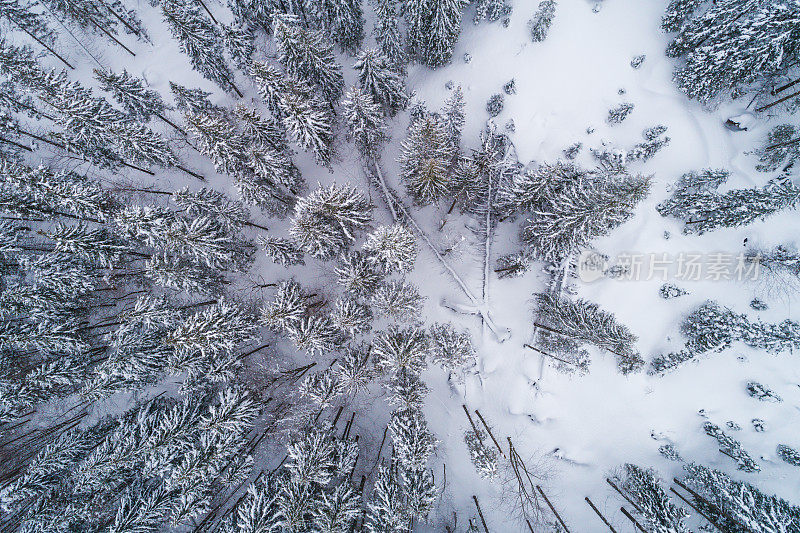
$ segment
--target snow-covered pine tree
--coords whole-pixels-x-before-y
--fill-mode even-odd
[[[375,0],[374,5],[376,20],[373,32],[378,46],[381,52],[388,60],[391,64],[394,70],[399,73],[404,73],[407,61],[407,57],[404,46],[398,23],[397,0]]]
[[[372,205],[357,189],[335,185],[321,187],[297,202],[290,232],[293,238],[303,251],[314,257],[329,259],[345,251],[355,239],[356,234],[370,222]]]
[[[784,171],[790,168],[800,157],[800,128],[796,128],[790,124],[781,124],[772,128],[769,132],[763,146],[752,152],[759,157],[759,164],[756,165],[756,169],[763,172],[773,172],[780,168]]]
[[[355,0],[304,0],[306,14],[322,29],[326,31],[340,47],[341,51],[355,54],[360,47],[364,37],[364,21],[360,3]]]
[[[696,9],[706,2],[706,0],[670,0],[666,10],[662,18],[662,22],[661,26],[664,31],[671,32],[679,30],[684,23],[692,16]]]
[[[403,10],[408,28],[408,46],[415,58],[425,65],[433,68],[447,64],[450,60],[455,43],[459,35],[462,12],[467,3],[463,0],[404,0]]]
[[[213,106],[208,98],[211,93],[202,90],[198,88],[191,89],[175,83],[170,82],[170,88],[175,100],[177,109],[185,114],[203,112],[209,111]]]
[[[427,345],[424,332],[418,328],[414,327],[401,328],[392,324],[388,330],[379,332],[375,335],[372,347],[379,367],[395,374],[405,371],[417,374],[424,370]]]
[[[454,88],[452,93],[446,100],[440,115],[449,132],[450,144],[455,153],[460,153],[461,134],[465,123],[465,114],[464,110],[465,104],[463,92],[460,85]]]
[[[721,227],[737,227],[761,220],[781,210],[795,208],[800,200],[800,190],[790,180],[784,179],[771,180],[762,188],[740,189],[733,189],[723,193],[717,192],[717,187],[727,179],[728,171],[704,170],[685,174],[676,185],[672,197],[658,205],[657,209],[662,216],[673,216],[685,222],[684,232],[698,234]]]
[[[686,533],[690,531],[684,521],[689,515],[683,508],[674,504],[662,486],[662,482],[653,469],[644,469],[632,464],[625,464],[619,473],[614,476],[617,485],[628,494],[636,505],[636,510],[646,524],[654,531],[674,533]]]
[[[377,160],[381,150],[381,146],[386,140],[385,123],[381,109],[370,94],[362,89],[354,86],[347,93],[343,102],[344,116],[348,130],[348,137],[353,140],[364,160],[368,162]]]
[[[383,270],[376,265],[371,255],[357,250],[342,255],[336,268],[337,280],[338,284],[344,288],[345,292],[357,297],[372,295],[384,278],[385,274]]]
[[[345,333],[352,338],[365,333],[371,329],[372,313],[368,305],[361,303],[355,299],[346,297],[337,300],[331,316],[332,323],[336,328]]]
[[[131,76],[125,69],[119,75],[107,70],[95,69],[95,76],[98,80],[102,89],[110,93],[123,107],[132,118],[146,122],[154,115],[162,118],[168,108],[157,91],[145,88],[144,80]]]
[[[450,142],[450,133],[447,127],[436,115],[429,115],[412,123],[406,139],[402,144],[402,150],[398,160],[401,166],[400,175],[408,191],[418,203],[423,205],[438,201],[452,192],[453,183],[450,168],[455,153]]]
[[[794,506],[782,498],[764,493],[751,484],[734,480],[725,474],[691,462],[684,467],[687,473],[684,482],[698,494],[692,498],[695,506],[704,514],[712,519],[717,526],[729,531],[789,531],[795,524],[800,523],[800,507]]]
[[[255,63],[251,73],[256,80],[260,92],[272,111],[278,116],[286,130],[303,149],[312,151],[317,161],[323,165],[329,165],[333,154],[333,132],[334,120],[329,106],[312,94],[310,87],[300,80],[285,75],[273,67],[260,63]]]
[[[559,298],[549,294],[541,294],[537,296],[538,316],[546,322],[547,329],[543,328],[546,333],[557,335],[580,344],[589,344],[616,355],[619,369],[625,374],[637,371],[645,363],[634,347],[637,337],[628,328],[617,321],[614,315],[600,309],[596,304],[580,299],[574,301],[564,298]]]
[[[777,455],[785,462],[791,465],[795,466],[800,467],[800,452],[786,445],[779,444],[776,449]]]
[[[258,241],[265,251],[266,255],[274,262],[283,266],[301,265],[305,264],[303,257],[303,252],[297,247],[293,241],[284,238],[269,236],[260,236]]]
[[[344,90],[344,81],[340,66],[336,61],[333,46],[327,39],[322,31],[302,27],[298,18],[290,15],[282,15],[274,17],[273,30],[279,54],[278,59],[289,75],[318,88],[326,100],[332,105],[338,100]]]
[[[372,96],[375,102],[381,105],[386,112],[393,116],[398,111],[406,107],[407,97],[404,90],[404,84],[402,76],[397,72],[396,67],[387,56],[375,49],[366,49],[361,52],[353,66],[358,72],[359,83],[361,88]]]
[[[385,272],[408,272],[412,270],[417,254],[416,239],[411,231],[399,224],[379,226],[368,236],[362,248],[370,261],[381,270]]]
[[[436,323],[428,329],[428,347],[431,362],[449,370],[458,370],[470,363],[474,363],[476,352],[468,331],[458,331],[449,323],[444,324]]]
[[[424,300],[415,286],[405,280],[388,280],[377,287],[370,300],[371,305],[375,308],[377,315],[398,322],[410,322],[419,318]]]
[[[180,45],[183,52],[188,55],[193,66],[201,75],[220,86],[224,91],[235,92],[240,98],[242,94],[234,83],[234,75],[227,65],[224,57],[223,38],[218,27],[202,13],[200,4],[189,0],[160,0],[160,5],[163,17],[173,35]]]
[[[649,178],[631,176],[626,174],[609,174],[603,171],[584,171],[559,162],[554,165],[541,165],[534,173],[517,174],[501,194],[500,202],[511,206],[515,204],[531,212],[522,230],[522,239],[540,259],[557,262],[586,246],[595,238],[606,234],[629,219],[638,203],[648,195],[651,182]]]
[[[545,40],[547,36],[553,20],[555,16],[556,6],[557,4],[555,0],[542,0],[539,4],[537,9],[532,19],[528,21],[532,42],[541,42]]]
[[[303,316],[307,313],[308,307],[308,297],[304,293],[300,284],[293,280],[284,280],[279,282],[273,300],[261,308],[261,319],[268,326],[276,330],[287,330],[298,325]]]
[[[485,19],[490,22],[494,22],[509,15],[512,11],[512,7],[506,3],[506,0],[479,0],[476,4],[476,12],[473,21],[476,25]]]

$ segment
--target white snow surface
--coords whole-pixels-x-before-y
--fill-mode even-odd
[[[689,363],[662,377],[642,372],[626,377],[618,372],[612,356],[593,350],[589,375],[562,375],[538,354],[524,347],[533,335],[532,297],[544,289],[547,278],[539,263],[527,275],[511,280],[490,279],[489,306],[497,325],[511,329],[511,337],[502,344],[481,327],[479,316],[454,314],[440,302],[469,303],[421,240],[419,258],[411,279],[426,297],[425,321],[447,321],[471,330],[480,358],[461,387],[450,387],[445,371],[432,367],[423,375],[430,389],[424,412],[439,442],[432,467],[442,496],[435,516],[418,530],[441,531],[453,508],[459,514],[459,529],[476,513],[471,495],[477,495],[491,532],[524,530],[503,505],[502,488],[477,476],[462,438],[469,425],[460,404],[480,410],[503,446],[509,436],[526,462],[543,465],[550,475],[540,483],[573,532],[606,530],[583,499],[588,495],[618,531],[634,531],[618,508],[625,503],[603,480],[614,468],[626,462],[656,467],[665,481],[682,474],[680,463],[667,461],[658,452],[659,445],[673,442],[684,459],[704,463],[800,505],[800,470],[780,461],[774,452],[778,442],[800,448],[800,370],[795,354],[771,355],[742,346]],[[670,78],[676,62],[663,54],[669,38],[659,27],[666,1],[607,0],[596,14],[587,0],[560,0],[548,39],[532,44],[526,24],[538,3],[516,0],[508,29],[499,23],[472,25],[472,7],[467,9],[451,66],[433,70],[412,64],[406,86],[435,110],[451,93],[444,87],[449,80],[462,86],[467,104],[464,149],[475,148],[486,119],[485,102],[513,77],[518,93],[505,96],[505,109],[495,120],[500,131],[512,117],[517,129],[511,136],[521,162],[551,162],[563,157],[562,150],[578,140],[584,145],[577,162],[589,168],[594,164],[587,149],[605,141],[624,149],[640,142],[642,129],[664,123],[672,143],[647,163],[631,165],[631,171],[654,175],[652,193],[629,222],[593,244],[596,249],[612,256],[622,252],[723,252],[736,254],[744,250],[743,240],[768,248],[795,240],[799,215],[787,212],[742,228],[718,230],[701,236],[683,236],[679,221],[662,218],[653,207],[670,195],[669,186],[685,172],[708,167],[727,168],[732,174],[727,187],[762,186],[772,175],[754,171],[754,158],[745,154],[761,142],[772,123],[759,119],[742,133],[724,128],[725,118],[744,113],[748,98],[708,111],[676,90]],[[681,318],[708,298],[768,322],[800,318],[788,295],[760,293],[758,286],[736,281],[678,282],[692,294],[668,301],[657,295],[662,281],[602,281],[575,285],[579,295],[612,312],[639,337],[638,347],[646,361],[684,344],[678,329]],[[218,103],[231,106],[235,102],[193,70],[154,9],[142,0],[137,6],[155,46],[121,37],[138,55],[134,58],[98,37],[91,48],[105,66],[145,76],[151,87],[169,97],[169,81],[213,91]],[[438,225],[449,205],[411,210],[436,245],[453,249],[446,257],[475,293],[480,295],[483,261],[478,240],[466,227],[467,217],[451,216],[441,231]],[[392,220],[379,190],[370,187],[356,159],[356,150],[339,135],[339,161],[329,173],[301,152],[295,159],[311,189],[331,182],[355,184],[375,203],[375,225]],[[258,284],[292,276],[322,293],[334,293],[334,264],[307,259],[306,267],[287,271],[260,256],[249,277]],[[763,468],[759,474],[742,474],[703,431],[700,410],[738,440]],[[372,413],[356,419],[354,432],[366,443],[380,442],[388,411],[376,387],[374,401],[362,402]],[[409,119],[403,112],[392,121],[392,140],[382,156],[382,166],[390,186],[401,192],[395,159]],[[232,182],[214,173],[209,160],[188,149],[181,152],[184,163],[208,176],[213,186],[237,197]],[[519,249],[518,224],[500,223],[493,244],[493,257]],[[746,395],[744,387],[748,380],[760,381],[783,397],[783,403],[760,402]],[[175,172],[159,172],[154,185],[164,191],[201,183]],[[608,110],[624,101],[636,106],[624,123],[610,127],[605,120]],[[246,93],[244,101],[261,105],[254,88],[240,74],[236,80]],[[75,76],[88,83],[93,62],[85,55]],[[767,301],[770,309],[756,313],[747,306],[757,294]],[[348,85],[354,82],[351,57],[340,56]],[[275,235],[285,235],[289,220],[266,222]],[[286,357],[305,358],[284,341],[278,347]],[[755,418],[766,420],[767,432],[756,434],[750,421]],[[631,58],[644,53],[648,57],[639,69],[630,68]],[[223,19],[227,10],[212,1],[209,6]],[[723,427],[731,419],[743,428],[735,433]],[[365,1],[365,15],[371,28],[372,11]],[[692,530],[700,523],[689,509]]]

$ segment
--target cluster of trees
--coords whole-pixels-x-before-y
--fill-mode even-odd
[[[687,340],[685,348],[680,351],[661,355],[652,360],[652,372],[662,373],[670,370],[685,362],[707,353],[720,352],[729,348],[736,342],[741,342],[750,347],[765,350],[770,353],[779,353],[800,348],[800,324],[787,319],[777,324],[773,324],[750,320],[746,315],[737,313],[712,301],[702,305],[686,317],[680,327]]]
[[[690,97],[706,103],[723,94],[740,95],[759,85],[767,85],[775,78],[787,72],[800,59],[800,48],[797,43],[800,35],[800,15],[795,1],[733,0],[716,1],[704,0],[671,0],[662,21],[662,29],[675,33],[667,49],[667,56],[685,58],[685,63],[675,71],[674,77],[680,88]]]
[[[786,177],[770,180],[764,187],[745,189],[734,189],[721,193],[717,190],[729,177],[729,171],[716,169],[706,169],[696,172],[685,173],[676,184],[671,197],[657,206],[658,212],[663,216],[673,216],[685,222],[684,232],[699,234],[722,227],[739,227],[767,217],[782,210],[795,208],[800,200],[800,190]]]
[[[687,492],[686,496],[672,489],[681,499],[673,500],[665,489],[664,484],[655,470],[642,468],[632,464],[625,464],[612,478],[634,507],[634,511],[652,531],[686,532],[690,531],[684,520],[691,514],[683,508],[683,504],[689,505],[708,524],[703,527],[713,527],[720,531],[792,531],[800,520],[800,508],[776,496],[764,493],[751,484],[735,480],[723,473],[695,463],[684,464],[685,475],[682,481],[675,478],[676,485]]]

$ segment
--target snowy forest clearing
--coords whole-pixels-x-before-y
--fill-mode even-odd
[[[722,531],[800,531],[800,370],[792,350],[800,347],[796,237],[798,225],[794,127],[773,135],[776,124],[796,124],[794,94],[800,21],[798,1],[765,2],[633,1],[509,2],[437,3],[442,24],[433,31],[426,1],[230,3],[184,1],[22,4],[9,0],[1,5],[5,27],[0,70],[9,82],[3,86],[4,254],[15,258],[3,276],[2,376],[0,522],[3,531],[60,531],[89,524],[103,531],[635,531],[698,531],[703,523]],[[687,59],[661,24],[675,10],[689,10],[678,30],[718,8],[723,25],[749,27],[751,11],[785,15],[785,56],[796,60],[741,82],[742,95],[732,100],[724,76],[718,88],[672,79]],[[700,464],[786,500],[739,504],[756,514],[768,504],[781,508],[770,518],[754,518],[703,499],[723,493]],[[124,70],[150,91],[145,108],[121,102],[113,87]],[[702,33],[681,44],[688,50],[715,39]],[[24,18],[39,13],[56,37]],[[754,281],[753,250],[766,254]],[[32,60],[20,46],[50,52]],[[42,291],[51,275],[59,297]],[[653,494],[663,507],[642,508]],[[488,20],[471,22],[485,8]]]

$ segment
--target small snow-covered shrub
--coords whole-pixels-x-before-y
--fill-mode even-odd
[[[496,93],[490,97],[486,105],[486,109],[491,117],[495,117],[499,115],[502,111],[504,106],[504,96],[500,93]]]
[[[553,21],[557,4],[555,0],[544,0],[539,3],[537,10],[528,24],[530,29],[531,38],[533,42],[541,42],[545,40]]]
[[[631,103],[625,102],[627,103],[622,103],[616,107],[609,110],[607,120],[608,124],[614,125],[618,124],[624,121],[633,110],[635,106]]]

